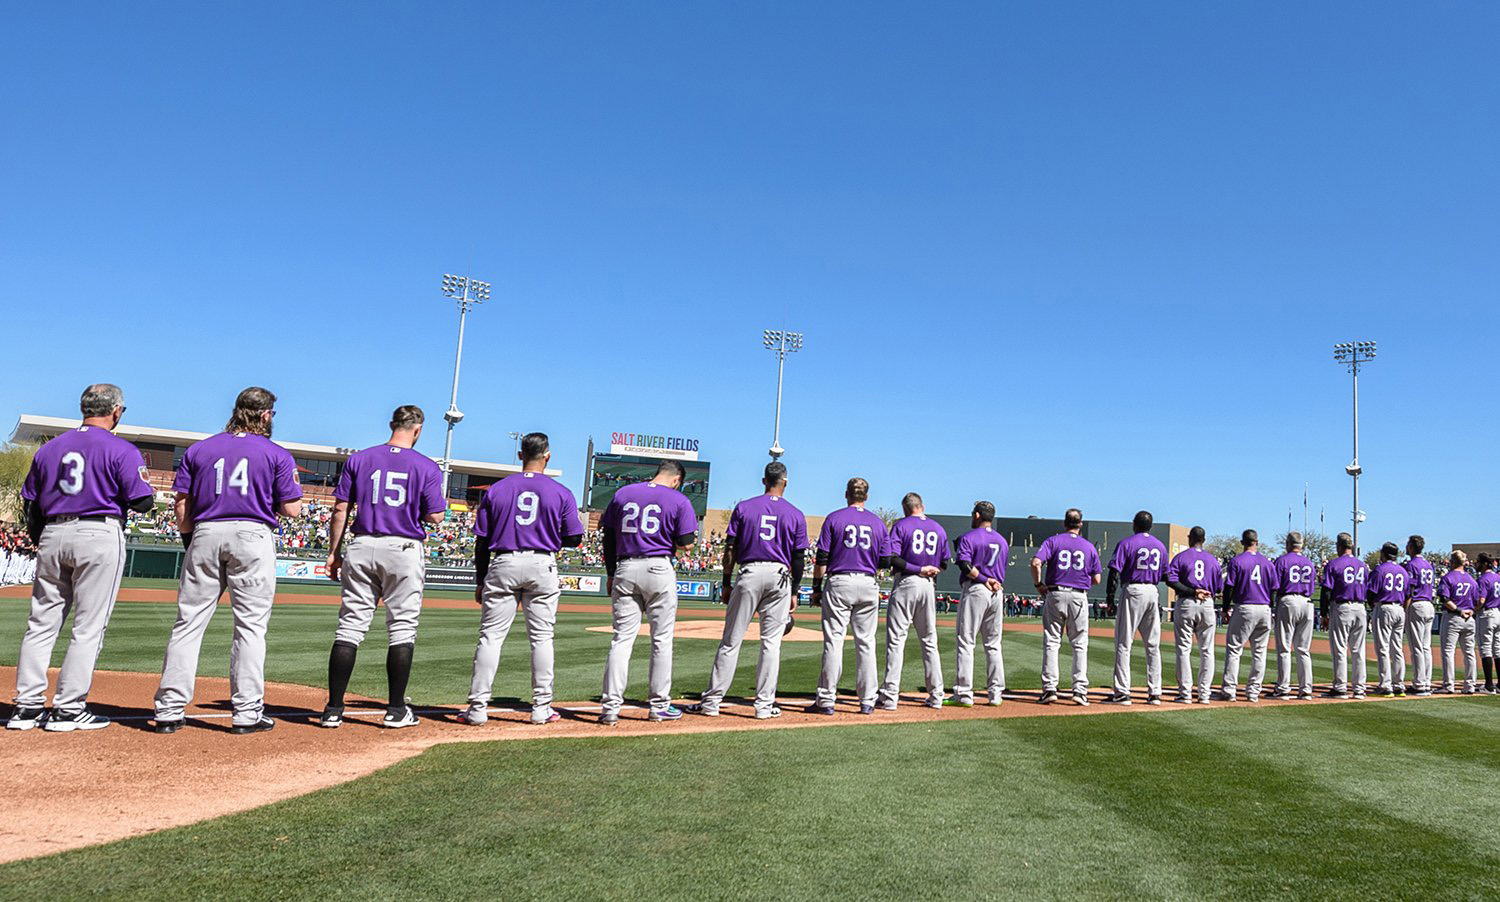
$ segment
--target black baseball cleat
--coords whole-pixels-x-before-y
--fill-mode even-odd
[[[1107,704],[1128,706],[1132,704],[1132,697],[1127,693],[1117,692],[1113,692],[1103,700]]]
[[[412,707],[408,704],[404,704],[397,708],[389,708],[382,721],[382,727],[393,729],[405,728],[417,725],[419,721]]]
[[[873,715],[874,709],[873,704],[861,704],[859,707],[859,713],[862,715]]]
[[[836,709],[831,705],[824,705],[815,703],[804,708],[805,713],[815,714],[829,716],[834,714]]]
[[[21,731],[30,730],[36,727],[45,725],[47,711],[43,708],[24,708],[16,707],[6,725],[6,729]]]
[[[169,720],[162,720],[158,719],[153,729],[155,733],[162,734],[168,734],[178,732],[185,724],[185,719]]]
[[[616,726],[619,721],[619,716],[618,712],[612,711],[606,711],[601,714],[598,722],[604,726]]]
[[[85,708],[76,712],[68,713],[62,713],[54,710],[43,725],[44,730],[50,732],[71,732],[77,730],[87,731],[101,729],[109,726],[111,722],[110,718],[96,714]]]
[[[274,728],[275,722],[270,718],[262,715],[258,721],[252,724],[234,725],[231,728],[231,733],[239,735],[269,731]]]
[[[326,706],[319,720],[318,725],[323,728],[334,729],[340,727],[343,721],[344,709],[340,706]]]
[[[1047,690],[1042,692],[1042,693],[1038,700],[1038,704],[1051,704],[1057,700],[1058,696],[1056,690]]]

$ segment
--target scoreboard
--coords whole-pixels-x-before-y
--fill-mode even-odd
[[[662,458],[610,453],[595,453],[591,460],[591,470],[588,476],[588,499],[585,505],[592,510],[604,510],[621,486],[649,481],[657,471]],[[707,509],[710,465],[708,461],[692,460],[679,460],[686,472],[681,489],[690,501],[697,516],[703,519]]]

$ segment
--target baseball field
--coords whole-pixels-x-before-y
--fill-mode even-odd
[[[0,793],[8,809],[0,831],[0,897],[52,896],[302,898],[434,896],[737,898],[933,897],[1156,898],[1394,897],[1493,898],[1500,894],[1500,858],[1489,838],[1500,815],[1499,699],[1487,696],[1147,707],[1036,705],[1041,640],[1035,620],[1009,623],[1004,646],[1012,699],[1002,708],[925,710],[915,702],[922,677],[914,640],[908,647],[901,713],[823,718],[793,712],[815,684],[819,642],[785,642],[781,686],[787,717],[758,723],[742,705],[719,717],[651,725],[638,707],[613,731],[594,724],[609,619],[596,599],[568,599],[557,628],[557,690],[565,720],[543,728],[522,723],[528,688],[524,636],[518,626],[502,657],[495,706],[514,709],[477,728],[450,722],[465,697],[478,613],[462,594],[429,594],[409,693],[425,720],[413,730],[381,730],[373,701],[336,732],[315,727],[336,611],[332,590],[289,589],[270,620],[267,699],[277,730],[239,737],[227,733],[228,608],[221,609],[205,642],[192,727],[169,737],[146,732],[152,691],[174,612],[168,585],[128,584],[113,617],[91,705],[120,722],[97,733],[0,733]],[[676,649],[675,693],[691,700],[706,682],[722,608],[685,605]],[[0,680],[11,680],[26,607],[19,591],[0,595]],[[375,699],[384,693],[384,634],[378,624],[365,644],[350,690]],[[1090,643],[1091,684],[1108,685],[1113,642],[1101,634]],[[731,696],[750,693],[755,653],[747,644]],[[645,696],[645,642],[633,661],[629,699]],[[1328,681],[1326,644],[1315,643],[1316,681]],[[941,647],[952,685],[951,617]],[[816,613],[799,612],[799,625],[817,633]],[[1165,682],[1176,681],[1168,636]],[[852,689],[852,648],[842,687]]]

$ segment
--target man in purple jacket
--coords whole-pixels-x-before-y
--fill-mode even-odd
[[[111,720],[86,708],[86,700],[125,566],[125,541],[122,529],[127,509],[143,513],[154,509],[154,496],[139,449],[113,434],[125,410],[121,389],[110,383],[87,386],[80,399],[81,425],[52,439],[36,451],[21,492],[27,527],[38,549],[30,612],[17,664],[15,708],[6,728],[26,731],[40,724],[49,732],[103,729]],[[71,639],[61,666],[50,714],[44,710],[52,651],[71,607],[73,615]]]
[[[1253,703],[1258,702],[1265,670],[1267,646],[1272,626],[1271,600],[1278,587],[1276,572],[1271,562],[1258,552],[1258,533],[1250,528],[1242,533],[1243,552],[1232,559],[1226,569],[1225,606],[1231,609],[1226,635],[1225,663],[1220,688],[1212,697],[1218,700],[1236,701],[1241,654],[1246,642],[1250,644],[1252,658],[1249,676],[1246,685],[1246,699]]]
[[[1179,690],[1175,702],[1191,705],[1195,698],[1202,704],[1209,704],[1214,663],[1215,636],[1217,625],[1215,598],[1223,591],[1224,581],[1221,562],[1203,549],[1207,532],[1199,525],[1189,530],[1189,548],[1175,555],[1167,568],[1167,584],[1176,594],[1174,610],[1174,639]],[[1191,651],[1195,640],[1198,646],[1198,666],[1195,679],[1190,664]]]
[[[1009,544],[1005,537],[993,529],[995,507],[990,501],[980,501],[975,503],[971,517],[972,529],[955,541],[955,558],[959,570],[962,593],[956,621],[956,668],[953,704],[963,707],[972,707],[974,698],[973,676],[975,635],[982,635],[986,656],[986,684],[989,705],[1001,706],[1005,685],[1005,675],[1002,654],[1002,640],[1004,609],[1003,588],[1008,562]]]
[[[1285,552],[1274,561],[1278,586],[1277,604],[1274,616],[1277,657],[1277,681],[1272,696],[1276,698],[1291,698],[1291,662],[1294,654],[1297,665],[1298,688],[1297,699],[1312,700],[1312,678],[1311,645],[1313,630],[1313,589],[1316,579],[1316,568],[1312,561],[1302,554],[1303,538],[1299,532],[1288,532],[1285,541]]]
[[[1478,583],[1465,569],[1468,561],[1465,552],[1455,550],[1450,557],[1449,572],[1438,582],[1437,593],[1443,609],[1440,638],[1442,659],[1442,682],[1441,693],[1450,694],[1456,692],[1455,653],[1461,649],[1464,656],[1464,694],[1474,694],[1476,690],[1476,630],[1475,613],[1480,594]]]
[[[1134,534],[1118,543],[1109,566],[1109,579],[1106,589],[1106,603],[1114,608],[1117,589],[1122,594],[1116,610],[1115,639],[1114,690],[1107,703],[1131,705],[1131,650],[1134,635],[1139,634],[1144,644],[1147,669],[1147,703],[1153,705],[1161,705],[1160,610],[1158,584],[1162,582],[1168,561],[1165,545],[1149,532],[1154,524],[1153,514],[1143,510],[1136,514],[1133,521]]]
[[[1413,534],[1408,540],[1406,551],[1409,559],[1404,565],[1409,577],[1409,600],[1406,612],[1406,643],[1412,666],[1412,690],[1415,695],[1429,697],[1432,693],[1431,679],[1432,671],[1432,626],[1435,615],[1434,604],[1436,577],[1433,565],[1423,557],[1425,537]],[[1398,676],[1398,683],[1404,681],[1404,673]]]
[[[866,479],[855,477],[848,481],[845,495],[848,506],[827,515],[821,528],[813,576],[811,603],[820,607],[823,638],[821,668],[815,701],[806,711],[822,715],[834,715],[839,681],[843,666],[845,630],[852,630],[856,662],[856,691],[861,715],[872,714],[877,693],[875,643],[880,593],[876,572],[890,563],[886,553],[887,529],[880,517],[865,509],[870,488]],[[827,574],[826,594],[823,586]]]
[[[1350,533],[1340,533],[1336,539],[1338,556],[1325,563],[1322,576],[1320,605],[1327,611],[1333,674],[1332,688],[1325,695],[1335,698],[1349,698],[1351,686],[1354,698],[1364,698],[1366,693],[1367,669],[1365,650],[1368,615],[1365,605],[1367,593],[1368,567],[1355,554],[1353,539]]]
[[[1367,587],[1367,595],[1373,606],[1372,617],[1378,676],[1377,695],[1386,696],[1402,694],[1405,665],[1402,649],[1402,643],[1405,624],[1405,606],[1408,594],[1408,573],[1397,561],[1400,551],[1394,542],[1385,542],[1381,550],[1381,562],[1371,571]]]
[[[341,582],[342,596],[337,629],[329,660],[329,699],[318,724],[327,729],[342,725],[345,696],[359,648],[370,627],[377,605],[383,600],[386,607],[388,707],[382,724],[388,728],[406,728],[419,723],[406,698],[425,579],[425,524],[441,523],[448,504],[442,493],[442,473],[437,463],[414,449],[425,419],[422,409],[406,404],[393,411],[388,442],[351,454],[342,468],[334,494],[336,501],[329,525],[328,576]],[[343,547],[352,505],[353,515],[352,539]]]
[[[1080,537],[1084,519],[1080,509],[1073,508],[1064,512],[1064,531],[1045,540],[1034,554],[1031,564],[1033,583],[1043,600],[1042,692],[1038,703],[1049,704],[1056,701],[1059,679],[1058,658],[1063,633],[1066,629],[1072,652],[1072,690],[1075,703],[1081,706],[1088,705],[1087,653],[1088,649],[1088,589],[1102,581],[1102,571],[1098,551],[1092,543]]]
[[[902,505],[905,516],[892,525],[887,542],[887,554],[890,558],[894,583],[887,610],[886,670],[876,706],[884,710],[896,710],[899,697],[905,645],[908,631],[915,626],[921,648],[927,697],[925,703],[928,708],[941,708],[944,696],[943,678],[937,642],[935,580],[938,573],[947,567],[950,555],[946,530],[937,521],[927,518],[921,496],[912,492],[904,496]]]
[[[271,730],[275,722],[263,715],[265,638],[276,588],[275,530],[278,516],[300,516],[302,492],[292,454],[270,440],[277,397],[264,388],[252,387],[240,392],[226,430],[190,446],[181,458],[174,483],[176,520],[186,548],[180,579],[177,616],[166,651],[160,685],[155,697],[156,733],[174,733],[183,726],[185,708],[193,696],[202,637],[227,586],[235,623],[230,678],[233,713],[231,731],[240,734]]]

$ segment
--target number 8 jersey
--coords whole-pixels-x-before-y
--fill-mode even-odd
[[[226,433],[211,436],[189,447],[179,463],[173,486],[174,492],[191,497],[191,520],[195,522],[242,520],[262,522],[273,529],[277,526],[275,508],[280,503],[299,500],[303,493],[296,476],[296,466],[290,452],[258,433]]]

